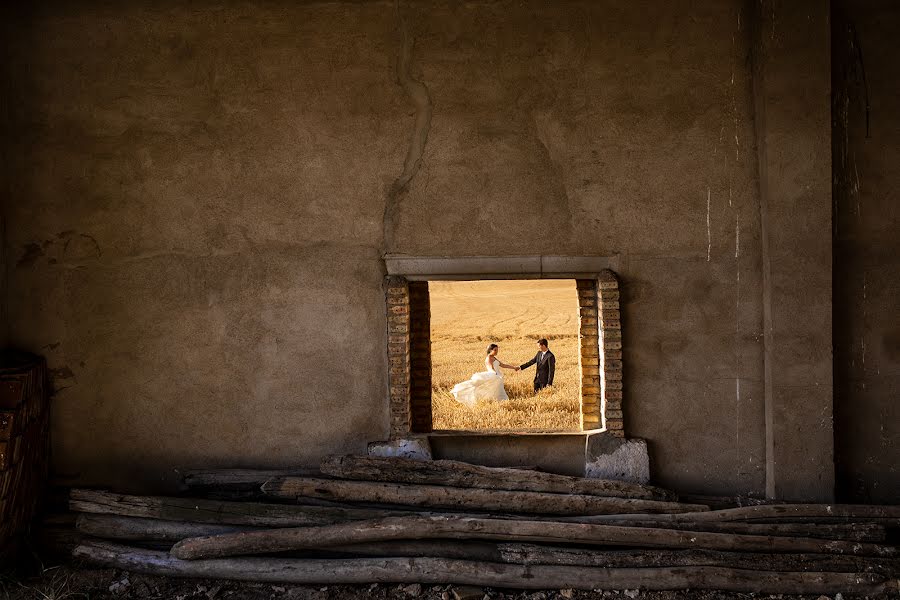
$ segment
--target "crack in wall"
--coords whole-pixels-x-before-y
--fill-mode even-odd
[[[146,261],[181,258],[203,260],[239,257],[249,255],[245,247],[230,250],[218,249],[207,251],[177,249],[157,250],[149,250],[133,254],[111,255],[103,257],[84,257],[66,261],[53,259],[46,263],[57,268],[79,269],[91,266],[107,268],[121,266]],[[274,242],[257,242],[244,238],[251,255],[266,253],[289,255],[306,255],[327,249],[335,249],[340,251],[359,250],[370,250],[377,253],[381,250],[376,246],[364,243],[353,244],[349,243],[336,243],[328,241],[320,241],[308,243]],[[45,254],[41,254],[25,266],[31,266]]]
[[[386,255],[393,249],[396,236],[397,224],[395,218],[399,208],[401,196],[420,169],[430,127],[433,108],[428,89],[424,83],[413,78],[411,74],[411,56],[413,43],[403,16],[399,0],[397,0],[396,6],[398,25],[401,37],[401,46],[397,62],[397,81],[414,105],[416,110],[414,125],[402,172],[394,181],[386,196],[383,218],[383,250]]]
[[[706,210],[706,218],[707,240],[707,254],[706,261],[710,263],[711,257],[711,220],[710,216],[711,208],[711,192],[709,187],[707,187]]]
[[[537,142],[537,149],[542,162],[551,175],[550,181],[557,184],[553,186],[556,196],[550,196],[544,204],[544,208],[555,210],[558,215],[558,227],[568,227],[568,232],[557,231],[555,235],[559,238],[574,240],[579,253],[584,253],[584,245],[582,236],[576,236],[579,210],[577,199],[570,194],[567,186],[562,162],[556,159],[548,140],[552,139],[547,130],[547,121],[536,113],[532,113],[530,123],[534,138]],[[553,201],[560,200],[559,204]]]

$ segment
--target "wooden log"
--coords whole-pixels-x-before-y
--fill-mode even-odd
[[[269,527],[287,527],[330,524],[358,520],[367,520],[395,516],[433,514],[429,512],[415,511],[412,507],[366,508],[323,500],[303,498],[301,505],[225,501],[179,497],[145,496],[126,495],[94,490],[72,489],[70,493],[69,506],[71,510],[84,513],[105,514],[199,523],[212,523]],[[504,519],[519,519],[523,515],[505,514],[492,514],[491,518]],[[474,514],[448,513],[458,516],[484,516]],[[552,517],[535,517],[534,518],[552,520]]]
[[[76,528],[84,534],[106,539],[129,541],[154,541],[177,542],[187,538],[203,536],[211,536],[255,529],[248,526],[215,524],[177,521],[168,521],[156,519],[102,514],[79,514],[75,524]]]
[[[33,537],[39,548],[42,555],[59,559],[67,559],[71,557],[72,550],[79,545],[88,541],[100,541],[71,527],[65,528],[51,526],[38,529]],[[144,549],[164,552],[168,553],[172,546],[172,542],[165,542],[149,540],[135,541],[127,542],[132,546]]]
[[[69,550],[83,540],[85,535],[110,540],[138,542],[170,542],[165,549],[169,550],[171,544],[192,537],[217,535],[239,531],[259,530],[255,527],[160,520],[146,518],[99,514],[78,514],[77,518],[67,521],[68,527],[55,526],[51,529],[56,533],[64,532],[63,537],[69,541]],[[443,540],[439,542],[398,540],[382,542],[375,544],[355,544],[328,547],[329,553],[360,556],[399,557],[418,557],[453,558],[473,560],[500,561],[501,557],[495,544],[486,542]]]
[[[217,535],[239,531],[256,530],[254,527],[169,521],[112,515],[79,514],[74,523],[76,529],[55,527],[49,530],[67,545],[67,552],[84,540],[85,536],[125,542],[169,542],[162,548],[168,551],[173,543],[192,537]],[[439,542],[398,540],[371,544],[353,544],[326,548],[328,554],[339,555],[393,557],[418,557],[453,558],[470,560],[501,561],[496,544],[484,542],[445,540]]]
[[[900,519],[874,517],[859,519],[848,517],[835,517],[831,518],[810,516],[806,517],[800,516],[794,518],[786,517],[780,517],[728,521],[702,520],[697,521],[673,519],[661,514],[636,514],[632,515],[593,515],[571,519],[577,522],[586,522],[611,524],[628,523],[643,521],[649,526],[671,527],[676,526],[680,527],[682,523],[741,523],[770,525],[789,524],[813,526],[850,525],[875,524],[888,530],[900,528]],[[571,520],[565,516],[559,516],[554,520]]]
[[[885,526],[877,523],[839,523],[829,524],[807,523],[748,523],[736,521],[719,522],[715,521],[669,521],[653,520],[654,515],[649,515],[642,519],[636,516],[628,520],[609,520],[598,516],[557,517],[553,519],[562,522],[594,523],[633,527],[673,527],[686,531],[698,531],[791,537],[807,537],[812,538],[870,542],[877,543],[885,541],[887,534]]]
[[[867,517],[863,518],[857,518],[849,516],[837,517],[823,517],[805,516],[791,517],[786,516],[781,517],[749,519],[745,522],[752,523],[770,524],[787,523],[820,524],[824,525],[843,524],[875,523],[887,528],[896,528],[900,527],[900,518]]]
[[[391,511],[362,508],[344,508],[222,501],[187,498],[125,495],[93,490],[73,489],[70,493],[69,505],[71,510],[78,512],[154,518],[162,520],[274,527],[291,527],[309,525],[317,525],[403,515],[409,512],[396,510]]]
[[[273,477],[286,476],[308,476],[321,477],[321,471],[316,468],[299,468],[297,469],[267,470],[241,469],[206,469],[186,470],[181,472],[182,486],[188,490],[203,490],[213,488],[250,489],[257,488],[265,481]]]
[[[253,558],[183,561],[162,552],[155,552],[102,542],[86,542],[73,549],[73,556],[97,565],[162,576],[240,580],[271,583],[318,584],[419,583],[426,584],[455,584],[526,589],[633,589],[638,588],[650,590],[705,589],[775,594],[831,594],[836,592],[875,595],[886,590],[885,578],[875,573],[829,573],[769,572],[711,567],[682,568],[616,569],[551,565],[519,565],[433,558],[291,559],[273,558]]]
[[[900,521],[900,505],[861,505],[839,504],[773,504],[769,505],[750,506],[712,511],[687,512],[655,515],[651,518],[620,514],[607,516],[602,520],[627,520],[641,519],[659,521],[724,521],[769,522],[785,521],[800,522],[873,522],[885,524],[893,524]]]
[[[490,562],[504,562],[496,544],[491,542],[464,540],[444,540],[398,540],[373,543],[352,544],[327,547],[328,551],[347,555],[373,557],[416,557],[449,558]]]
[[[144,540],[177,542],[187,538],[209,536],[258,529],[250,526],[213,524],[177,521],[166,521],[157,519],[101,514],[79,514],[74,524],[76,528],[86,534],[101,538],[117,540]],[[683,523],[678,525],[681,531],[703,531],[757,535],[796,536],[824,539],[846,539],[854,541],[883,542],[885,537],[885,529],[879,525],[865,524],[860,526],[850,525],[837,525],[825,526],[819,525],[720,523]],[[451,558],[466,558],[462,555],[441,553],[429,556]],[[617,522],[617,526],[649,526],[638,522]],[[393,556],[388,553],[377,556]],[[364,555],[374,555],[367,551]],[[422,557],[426,554],[414,554]]]
[[[394,507],[366,508],[324,500],[303,498],[300,505],[225,501],[179,497],[145,496],[126,495],[94,490],[72,489],[70,493],[69,506],[71,510],[84,513],[117,515],[187,522],[257,526],[264,527],[290,527],[312,525],[319,525],[406,515],[430,515],[435,513],[416,511],[411,507]],[[520,519],[523,515],[505,514],[492,514],[491,518],[504,519]],[[460,513],[445,514],[479,517],[484,515]],[[531,518],[552,520],[552,517],[536,517]]]
[[[342,502],[311,497],[306,497],[293,502],[307,506],[331,507],[335,508],[352,509],[366,508],[376,510],[391,510],[395,512],[413,512],[416,510],[412,507],[404,507],[385,505],[380,505],[376,503],[360,503]],[[272,499],[259,488],[256,500],[270,500]]]
[[[769,504],[778,504],[775,500],[756,498],[738,495],[732,496],[720,496],[696,494],[685,494],[679,494],[679,500],[683,502],[704,504],[715,510]]]
[[[706,506],[650,500],[520,491],[492,490],[473,488],[360,481],[329,480],[297,477],[279,477],[268,481],[262,487],[263,492],[272,497],[291,499],[307,497],[348,502],[365,502],[431,508],[477,511],[498,511],[522,513],[584,515],[627,513],[670,513],[702,511]]]
[[[896,577],[900,571],[900,559],[802,553],[794,554],[734,552],[690,549],[676,550],[659,549],[653,550],[612,550],[511,543],[501,543],[496,545],[500,561],[517,564],[548,564],[623,568],[648,567],[692,567],[703,566],[735,568],[766,571],[787,570],[795,571],[852,572],[875,572],[890,577]]]
[[[587,495],[655,500],[673,500],[677,497],[674,493],[656,487],[627,482],[581,478],[519,469],[486,467],[452,460],[420,461],[404,458],[373,457],[350,455],[327,456],[321,463],[320,470],[324,473],[340,479],[451,486],[469,488]]]
[[[775,504],[769,505],[749,506],[718,511],[717,520],[735,521],[737,520],[750,521],[769,518],[787,518],[794,519],[800,517],[848,518],[857,521],[865,521],[871,519],[900,519],[900,505],[865,505],[843,504]],[[710,520],[709,516],[701,515],[699,519]]]
[[[381,542],[386,540],[435,539],[469,539],[591,544],[657,548],[697,548],[732,551],[815,553],[884,556],[897,556],[895,547],[867,543],[767,536],[758,536],[588,524],[536,521],[483,519],[451,516],[407,516],[315,527],[289,528],[242,532],[182,540],[171,547],[173,556],[183,559],[196,559],[267,553],[359,543]]]
[[[316,477],[328,477],[316,466],[315,468],[274,469],[194,469],[181,471],[181,490],[195,494],[223,493],[258,492],[261,485],[271,478],[293,476]],[[521,470],[539,472],[539,467],[531,465],[525,465],[499,469],[499,471]],[[658,499],[666,499],[673,494],[661,490],[662,496]],[[455,461],[436,461],[451,463]]]
[[[188,470],[181,472],[181,491],[190,495],[213,499],[249,501],[259,500],[264,497],[259,487],[268,479],[278,476],[310,476],[319,477],[323,476],[318,468],[297,468],[277,470],[232,469],[204,469]]]

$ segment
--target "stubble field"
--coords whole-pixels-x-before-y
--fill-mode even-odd
[[[580,428],[578,345],[578,309],[575,282],[570,280],[430,282],[433,397],[433,426],[435,430],[500,431],[574,431]],[[533,393],[534,366],[520,372],[504,371],[508,401],[482,401],[473,409],[456,401],[450,391],[455,384],[470,378],[473,373],[485,370],[484,361],[488,344],[497,343],[500,347],[498,357],[506,364],[519,365],[533,358],[538,349],[536,341],[546,336],[556,357],[556,370],[553,387]]]

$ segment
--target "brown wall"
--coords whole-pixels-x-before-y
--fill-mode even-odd
[[[840,497],[848,501],[895,502],[900,498],[900,369],[900,301],[900,191],[900,68],[896,55],[896,33],[900,18],[900,7],[895,2],[871,1],[835,2],[834,36],[835,127],[835,369],[837,384],[835,396],[835,440]],[[868,133],[866,127],[866,101],[870,104]]]
[[[10,319],[14,341],[46,354],[55,374],[55,464],[60,474],[85,483],[162,488],[177,466],[306,464],[331,451],[358,451],[388,433],[382,252],[428,255],[620,255],[629,435],[649,439],[657,481],[686,491],[760,494],[766,491],[766,391],[759,135],[752,81],[753,15],[737,0],[717,3],[659,2],[402,3],[374,2],[221,4],[69,5],[15,17],[9,143],[15,150],[9,219]],[[785,196],[771,234],[794,245],[771,258],[773,272],[809,275],[817,285],[792,287],[784,296],[813,314],[801,322],[775,321],[818,366],[822,320],[831,320],[831,289],[818,256],[831,250],[827,173],[816,158],[785,152],[787,170],[767,173],[772,181],[815,186],[812,198]],[[831,443],[817,426],[809,444],[782,450],[786,496],[829,497],[829,481],[789,485],[804,476],[809,450],[830,465]],[[830,376],[803,362],[805,392],[794,399],[802,417],[830,407]],[[818,80],[801,93],[789,86],[764,99],[771,113],[802,113]],[[817,57],[828,14],[816,7],[809,35],[791,43]],[[799,135],[805,149],[831,146],[817,109]],[[782,78],[809,66],[778,63]],[[811,67],[827,82],[827,64]]]
[[[765,0],[754,5],[754,100],[760,198],[763,333],[765,374],[766,490],[769,497],[803,500],[813,498],[828,499],[821,491],[834,489],[833,444],[833,413],[831,187],[830,35],[828,3]]]
[[[0,347],[7,347],[9,342],[8,295],[8,286],[7,269],[8,263],[7,222],[8,207],[11,203],[11,179],[12,173],[10,162],[11,149],[9,144],[0,144],[0,194]],[[11,27],[10,8],[5,6],[0,9],[0,35],[4,41],[0,49],[0,77],[5,83],[4,91],[0,95],[0,133],[9,134],[11,115],[10,109],[12,80],[10,75],[11,49]]]

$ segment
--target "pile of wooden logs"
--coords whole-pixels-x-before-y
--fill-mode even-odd
[[[456,462],[345,456],[324,459],[318,473],[232,470],[187,472],[184,477],[185,497],[141,497],[86,490],[71,490],[70,509],[78,514],[75,556],[97,564],[162,575],[299,583],[450,583],[524,589],[576,588],[581,589],[710,589],[771,593],[879,593],[897,586],[900,558],[892,540],[900,521],[899,506],[787,504],[764,504],[711,511],[707,505],[682,503],[669,491],[645,485],[569,477],[522,469],[489,468]]]

